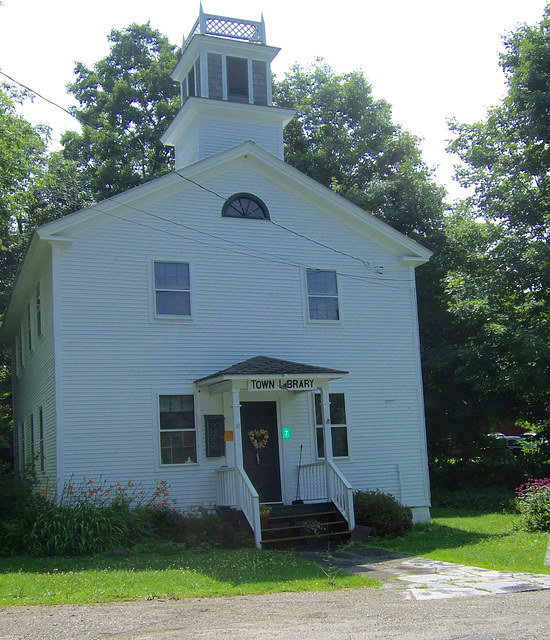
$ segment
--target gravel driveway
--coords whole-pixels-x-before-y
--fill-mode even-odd
[[[411,639],[422,640],[550,640],[550,591],[540,591],[444,600],[407,600],[401,592],[371,588],[336,592],[285,593],[260,596],[123,603],[89,606],[13,607],[0,609],[0,640],[26,639],[33,640],[68,639],[167,640],[190,638],[256,640],[272,639],[329,640]]]

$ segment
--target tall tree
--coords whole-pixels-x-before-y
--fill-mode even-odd
[[[295,109],[298,116],[285,128],[285,160],[321,183],[386,221],[399,230],[424,242],[431,242],[434,233],[441,227],[443,190],[431,180],[430,172],[422,160],[418,140],[392,122],[390,105],[383,100],[374,100],[370,84],[360,71],[337,75],[328,65],[319,61],[314,65],[306,68],[295,65],[283,80],[275,84],[274,96],[278,105]]]
[[[111,43],[110,53],[89,69],[81,62],[75,64],[76,81],[68,85],[68,90],[76,97],[81,106],[73,111],[82,123],[82,133],[66,132],[62,138],[65,157],[76,162],[78,166],[86,171],[92,191],[97,199],[108,197],[165,173],[172,168],[173,152],[160,143],[160,137],[179,109],[179,91],[169,75],[178,60],[178,49],[148,23],[143,25],[133,24],[123,30],[113,29],[108,38]]]
[[[486,397],[507,410],[509,419],[525,416],[540,421],[548,416],[550,400],[550,345],[548,341],[550,326],[550,36],[550,7],[546,8],[540,24],[534,27],[522,26],[505,39],[505,50],[500,60],[508,85],[508,92],[501,104],[490,110],[485,121],[472,124],[451,123],[456,138],[449,147],[464,163],[458,174],[461,184],[475,188],[474,194],[467,203],[474,217],[481,217],[496,230],[484,247],[483,263],[479,265],[460,265],[448,275],[447,284],[449,307],[455,317],[471,325],[472,335],[464,360],[464,373]]]
[[[35,180],[40,180],[44,170],[44,160],[46,145],[48,138],[48,130],[43,127],[34,127],[17,113],[17,106],[29,96],[6,85],[0,85],[0,318],[3,312],[24,250],[27,213],[33,199],[32,186]],[[11,382],[10,357],[8,349],[2,348],[0,352],[0,468],[4,459],[10,459],[4,453],[11,440]]]

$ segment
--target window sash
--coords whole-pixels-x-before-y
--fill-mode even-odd
[[[332,441],[333,457],[340,458],[349,457],[349,453],[347,433],[347,426],[336,425],[338,426],[331,425],[331,435]],[[317,452],[318,458],[325,458],[324,443],[324,431],[322,427],[316,427]]]
[[[189,264],[182,262],[165,262],[155,261],[154,266],[155,306],[155,311],[156,315],[165,316],[174,316],[191,317],[190,283]]]
[[[159,422],[160,444],[160,457],[162,465],[193,463],[197,463],[197,453],[196,430],[194,407],[194,397],[190,395],[161,395],[159,399]]]
[[[308,304],[309,320],[320,320],[339,321],[339,308],[336,272],[331,270],[307,269],[306,276],[307,282]]]

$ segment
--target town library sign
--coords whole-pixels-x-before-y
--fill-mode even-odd
[[[313,390],[320,386],[315,379],[290,378],[284,377],[280,379],[250,379],[248,382],[248,391],[276,391],[283,390],[296,391]]]

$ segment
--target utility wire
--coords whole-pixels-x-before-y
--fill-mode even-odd
[[[121,140],[113,136],[102,128],[91,123],[81,116],[74,113],[55,102],[47,98],[23,83],[17,80],[0,69],[0,74],[29,92],[53,106],[57,108],[86,125],[92,128],[111,140],[131,150],[139,153],[143,153],[143,149],[134,147],[129,143]],[[271,224],[321,247],[358,261],[369,270],[373,271],[370,262],[321,242],[272,220],[268,220]],[[225,238],[221,238],[209,233],[157,215],[131,206],[116,200],[116,196],[111,196],[101,202],[111,201],[126,207],[175,225],[184,227],[190,230],[207,235],[217,240],[249,249],[250,248]],[[227,198],[182,174],[178,170],[174,170],[173,173],[184,180],[205,191],[215,196],[225,203]],[[163,167],[165,166],[153,157],[152,161],[158,165]],[[351,277],[357,277],[361,279],[361,276],[354,276],[347,274]],[[106,214],[108,213],[100,209],[101,213]],[[98,202],[94,207],[98,209]],[[273,254],[266,253],[273,258]],[[131,221],[120,217],[130,223]],[[386,282],[389,278],[383,278]],[[141,223],[142,226],[148,226]]]

